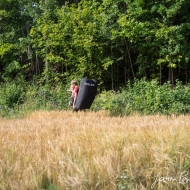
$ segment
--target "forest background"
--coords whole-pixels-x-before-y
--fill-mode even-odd
[[[90,1],[84,0],[63,1],[59,0],[0,0],[0,116],[12,116],[18,113],[41,109],[68,109],[68,100],[70,95],[66,92],[72,79],[76,79],[79,83],[82,77],[97,79],[98,85],[98,95],[91,109],[95,110],[109,110],[111,115],[126,115],[135,113],[148,114],[177,114],[190,112],[190,87],[189,83],[190,69],[189,63],[190,51],[190,1],[186,0],[157,0],[94,0]]]

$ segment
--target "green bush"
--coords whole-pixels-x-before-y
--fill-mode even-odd
[[[97,97],[92,108],[94,110],[109,110],[111,116],[117,116],[129,115],[137,113],[143,115],[158,114],[170,115],[173,114],[186,114],[190,113],[190,98],[189,94],[190,90],[190,85],[183,86],[180,81],[176,81],[176,84],[174,88],[172,88],[169,82],[167,82],[160,86],[156,80],[148,81],[144,79],[140,79],[142,80],[137,80],[132,84],[129,82],[126,87],[119,93],[114,93],[110,91],[108,92],[104,92]]]
[[[104,110],[109,111],[111,116],[120,116],[136,114],[136,113],[144,115],[157,114],[171,115],[172,114],[186,114],[190,113],[190,85],[183,86],[180,81],[176,81],[176,85],[173,89],[168,81],[164,85],[159,85],[156,80],[148,81],[144,79],[139,80],[135,80],[132,85],[129,81],[124,89],[119,92],[108,91],[104,91],[96,96],[95,100],[92,105],[91,110],[96,111],[100,110]],[[1,84],[0,89],[0,116],[14,116],[18,114],[23,115],[28,112],[41,109],[46,110],[64,110],[71,109],[68,105],[68,101],[70,97],[70,93],[65,91],[70,87],[61,83],[53,84],[40,85],[33,83],[28,84],[22,81],[18,83],[14,82],[10,82],[5,84]]]
[[[54,110],[56,109],[61,110],[65,110],[70,109],[68,106],[68,102],[70,97],[70,93],[66,92],[67,87],[61,83],[56,84],[38,85],[34,83],[27,84],[27,83],[18,84],[16,83],[5,83],[0,85],[0,115],[4,117],[12,117],[16,115],[23,115],[36,110]]]
[[[10,108],[12,108],[16,105],[21,104],[19,103],[23,102],[24,92],[24,88],[20,85],[14,84],[16,83],[10,83],[12,84],[2,86],[0,92],[0,96],[1,96],[0,100],[0,104],[3,106]]]
[[[30,109],[31,110],[37,110],[41,109],[48,110],[56,110],[54,109],[63,110],[61,109],[65,110],[68,109],[68,102],[70,94],[67,92],[66,91],[66,86],[65,86],[60,83],[55,85],[50,85],[38,86],[34,84],[28,86],[26,94],[26,101],[24,105],[25,107]]]

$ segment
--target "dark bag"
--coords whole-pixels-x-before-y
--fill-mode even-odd
[[[83,80],[81,80],[78,94],[76,102],[76,109],[81,110],[85,109],[89,109],[91,106],[95,98],[95,97],[97,90],[97,84],[96,80],[84,78],[81,79]]]

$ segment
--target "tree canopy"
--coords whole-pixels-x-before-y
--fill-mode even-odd
[[[116,2],[112,0],[95,0],[91,1],[83,0],[64,1],[56,0],[0,0],[0,81],[6,81],[21,77],[29,81],[36,78],[43,83],[56,82],[61,82],[65,83],[72,78],[80,79],[81,77],[94,78],[106,89],[115,89],[126,84],[128,80],[133,81],[145,77],[148,79],[157,79],[161,84],[169,80],[173,85],[176,79],[181,80],[185,84],[189,82],[190,66],[189,67],[190,48],[189,44],[190,40],[190,2],[186,0],[163,1],[131,0],[119,0]]]

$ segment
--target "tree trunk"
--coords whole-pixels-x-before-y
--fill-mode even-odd
[[[114,79],[114,74],[113,71],[114,73],[113,69],[114,71],[113,67],[115,66],[111,65],[111,74],[112,86],[112,90],[114,90],[114,84],[113,77]]]
[[[173,69],[172,67],[169,67],[169,75],[168,79],[170,82],[172,86],[173,88],[174,86],[174,82]]]
[[[37,54],[36,55],[36,69],[35,67],[36,71],[36,75],[40,74],[40,69],[39,62]]]
[[[174,77],[173,68],[171,68],[171,75],[172,87],[174,87]]]
[[[162,74],[162,67],[160,63],[160,86],[162,82],[161,80]]]
[[[127,76],[126,78],[127,72],[127,71],[126,67],[123,67],[124,71],[124,84],[126,87]]]
[[[49,79],[48,78],[49,67],[48,69],[48,61],[46,57],[45,64],[45,78],[47,84]]]
[[[188,79],[187,68],[185,71],[186,81],[186,85],[188,83]]]
[[[128,45],[126,41],[125,40],[127,54],[128,54],[130,65],[133,77],[134,80],[135,78],[135,76],[132,63],[131,57]]]

